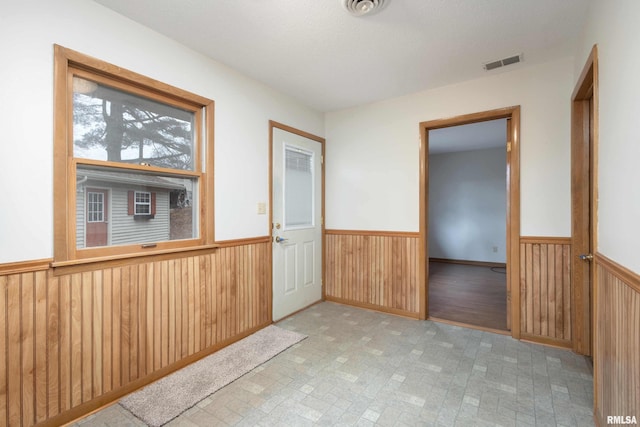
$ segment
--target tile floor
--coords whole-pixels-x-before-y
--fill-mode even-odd
[[[506,336],[428,321],[418,321],[332,303],[323,302],[281,322],[277,326],[307,334],[307,338],[204,400],[166,425],[176,427],[241,425],[246,426],[506,426],[592,426],[592,374],[585,358],[568,351],[516,341]],[[144,426],[144,424],[119,405],[113,405],[78,422],[73,426]]]

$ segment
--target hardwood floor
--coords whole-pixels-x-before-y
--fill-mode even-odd
[[[507,330],[506,319],[506,275],[496,271],[504,271],[504,269],[491,269],[490,267],[454,264],[431,261],[429,265],[429,316],[446,320],[500,330]]]

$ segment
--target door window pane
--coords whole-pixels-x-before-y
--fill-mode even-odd
[[[87,216],[88,214],[87,222],[104,222],[104,194],[95,192],[87,192]]]
[[[284,200],[285,207],[284,212],[284,218],[285,228],[298,228],[313,227],[314,223],[313,210],[313,189],[314,185],[313,168],[313,153],[297,148],[289,146],[285,146]]]

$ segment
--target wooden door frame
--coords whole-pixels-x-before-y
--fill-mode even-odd
[[[273,131],[275,128],[321,143],[321,205],[321,264],[321,299],[325,301],[325,240],[326,238],[325,231],[325,166],[324,162],[326,139],[278,122],[271,120],[269,122],[269,164],[268,168],[269,172],[269,215],[268,234],[273,240]],[[269,299],[269,322],[273,323],[273,243],[269,247],[269,284],[270,282]]]
[[[511,336],[520,339],[520,289],[519,285],[520,269],[520,123],[520,106],[513,106],[504,108],[458,116],[450,118],[421,122],[419,126],[421,139],[420,144],[420,209],[420,267],[419,271],[420,295],[419,315],[421,319],[428,319],[428,159],[428,135],[430,130],[504,118],[511,119],[511,127],[510,150],[507,154],[506,176],[507,186],[507,280],[510,285],[511,293]]]
[[[587,59],[572,95],[571,110],[572,119],[571,134],[571,177],[572,241],[571,281],[572,299],[572,332],[573,350],[579,354],[592,355],[593,320],[590,309],[596,298],[590,294],[596,279],[595,263],[591,260],[590,273],[586,272],[589,265],[579,258],[579,254],[595,253],[597,249],[597,193],[598,113],[598,58],[597,45],[594,45]],[[590,221],[589,232],[585,234],[585,221]],[[590,218],[585,211],[590,209]],[[586,167],[591,167],[590,174]],[[594,108],[591,115],[590,108]]]

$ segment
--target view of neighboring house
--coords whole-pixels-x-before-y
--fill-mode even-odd
[[[175,200],[186,193],[185,185],[168,178],[147,175],[84,169],[80,169],[78,175],[76,201],[76,232],[77,248],[154,242],[170,240],[171,228],[170,200],[172,192]]]

